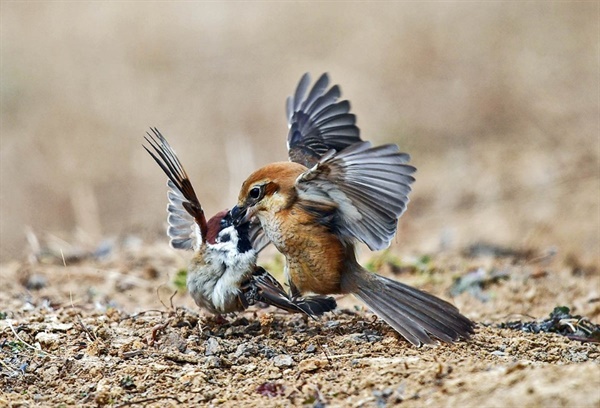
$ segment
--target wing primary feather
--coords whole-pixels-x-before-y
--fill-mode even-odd
[[[313,103],[315,102],[317,98],[323,94],[327,87],[329,83],[329,78],[327,73],[323,73],[314,85],[306,99],[302,105],[301,109],[308,112],[311,108]]]
[[[292,117],[294,113],[294,109],[293,106],[294,102],[292,97],[291,96],[287,98],[286,99],[286,114],[288,122],[288,130],[291,126],[292,122]],[[288,144],[288,148],[289,150],[289,146]]]
[[[310,77],[308,73],[303,75],[295,90],[294,95],[287,98],[286,109],[288,124],[288,135],[287,139],[288,155],[290,160],[310,168],[316,164],[325,153],[331,149],[341,151],[348,146],[362,142],[359,129],[356,125],[356,117],[350,113],[350,103],[346,100],[337,102],[342,93],[338,85],[333,85],[328,89],[330,83],[328,73],[322,74],[314,84],[310,87]]]
[[[194,234],[193,228],[187,224],[185,213],[193,217],[194,221],[199,227],[201,236],[199,239],[206,237],[207,231],[207,223],[204,212],[193,187],[185,170],[181,164],[175,152],[170,145],[157,128],[151,128],[153,135],[147,132],[147,136],[144,137],[154,151],[152,151],[144,145],[143,147],[150,155],[167,176],[170,181],[168,184],[172,191],[169,191],[168,196],[170,203],[167,208],[170,215],[168,219],[170,226],[168,232],[171,239],[172,246],[176,248],[182,248],[190,243],[190,238],[181,235],[184,234]],[[175,222],[174,217],[179,217],[179,221]]]
[[[296,89],[294,96],[294,105],[293,107],[295,112],[299,110],[305,94],[307,90],[310,83],[310,73],[305,73],[302,77]]]

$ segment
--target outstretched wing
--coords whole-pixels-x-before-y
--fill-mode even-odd
[[[167,183],[169,188],[168,195],[169,203],[167,208],[169,226],[167,231],[170,238],[170,243],[173,248],[188,250],[193,249],[198,250],[207,233],[207,224],[204,212],[188,177],[176,154],[167,141],[156,128],[151,128],[153,135],[147,133],[145,140],[153,147],[154,152],[143,146],[165,173],[169,179]]]
[[[296,181],[296,186],[300,200],[298,202],[308,211],[323,213],[323,208],[328,208],[332,218],[323,219],[322,222],[337,226],[337,234],[344,238],[355,238],[365,243],[372,250],[379,250],[387,247],[396,232],[398,219],[406,209],[409,200],[410,186],[414,179],[412,175],[417,169],[407,164],[410,159],[409,154],[401,153],[396,145],[391,144],[374,147],[367,141],[350,146],[336,155],[333,150],[323,156],[317,165],[300,175]]]
[[[316,295],[301,297],[290,297],[285,291],[279,282],[262,267],[257,267],[247,285],[241,289],[246,297],[247,304],[253,304],[258,301],[268,304],[293,313],[304,313],[311,317],[319,316],[336,308],[337,304],[333,297]]]
[[[306,96],[310,83],[310,76],[307,72],[301,79],[293,96],[288,97],[286,103],[289,132],[287,142],[289,159],[294,162],[299,163],[309,168],[316,164],[323,155],[332,149],[339,151],[355,143],[361,142],[359,128],[355,125],[356,119],[355,115],[350,114],[350,104],[347,100],[337,102],[341,94],[339,86],[335,85],[328,89],[329,79],[327,73],[323,73]]]

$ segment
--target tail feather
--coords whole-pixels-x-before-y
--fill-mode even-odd
[[[306,314],[310,316],[320,316],[327,312],[332,310],[336,308],[337,306],[336,300],[333,297],[316,295],[294,298],[290,301]]]
[[[251,305],[258,301],[274,306],[292,313],[304,313],[313,318],[321,315],[336,308],[337,304],[333,297],[317,295],[305,296],[295,296],[287,294],[280,283],[262,267],[256,267],[250,280],[242,285],[242,290],[244,299],[246,305]]]
[[[431,335],[445,342],[453,342],[461,338],[468,339],[474,332],[473,323],[461,314],[456,307],[449,303],[432,295],[396,281],[374,274],[362,270],[359,274],[359,281],[354,294],[363,301],[380,317],[414,345],[429,344],[434,342]]]

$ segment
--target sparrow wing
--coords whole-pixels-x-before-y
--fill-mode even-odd
[[[289,131],[287,141],[289,160],[301,164],[307,167],[311,167],[316,164],[321,157],[331,149],[339,151],[352,144],[361,142],[359,128],[355,125],[356,119],[355,115],[350,114],[350,103],[346,101],[337,101],[341,94],[339,86],[335,85],[328,89],[329,79],[326,73],[322,74],[307,94],[310,83],[310,76],[307,72],[301,79],[293,96],[287,98],[286,107]]]
[[[169,188],[168,195],[169,204],[167,208],[169,226],[167,232],[170,238],[170,245],[175,249],[198,250],[207,232],[207,223],[204,212],[188,177],[175,152],[157,128],[151,128],[153,135],[148,132],[145,139],[151,146],[154,152],[143,146],[165,173],[169,179],[167,183]]]
[[[334,298],[326,296],[313,295],[304,297],[290,298],[279,282],[262,267],[257,267],[252,276],[250,285],[255,287],[257,291],[252,291],[254,298],[253,300],[263,302],[268,304],[293,313],[304,313],[311,317],[320,316],[326,312],[336,308],[337,304]]]
[[[371,250],[379,250],[388,246],[397,229],[397,220],[405,210],[409,200],[408,195],[411,190],[415,168],[407,164],[410,159],[409,154],[401,153],[396,145],[391,144],[374,147],[367,141],[350,146],[337,154],[333,151],[328,152],[314,167],[301,174],[296,181],[299,203],[306,210],[322,217],[321,222],[326,223],[334,228],[339,236],[349,238],[356,238],[368,245]]]

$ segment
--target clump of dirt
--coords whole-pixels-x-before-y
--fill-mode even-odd
[[[404,267],[396,268],[378,259],[377,269],[445,298],[458,281],[476,270],[484,277],[501,271],[503,279],[486,279],[476,294],[466,289],[451,299],[467,316],[479,323],[474,337],[468,341],[417,348],[410,345],[385,324],[351,298],[339,297],[340,308],[317,320],[268,309],[252,309],[221,322],[198,311],[185,293],[174,294],[174,283],[185,261],[164,245],[144,245],[122,249],[104,258],[87,257],[72,265],[13,262],[0,268],[4,288],[0,294],[0,406],[58,405],[89,406],[289,406],[426,406],[563,406],[596,407],[600,402],[600,346],[543,330],[513,330],[515,315],[542,317],[557,306],[568,305],[572,310],[556,309],[551,319],[555,326],[578,313],[579,328],[600,316],[599,276],[574,273],[572,260],[513,256],[441,254],[402,259]]]
[[[586,318],[579,315],[571,315],[569,307],[556,307],[550,314],[549,318],[538,321],[523,322],[519,321],[498,324],[499,328],[508,328],[533,333],[548,332],[559,333],[571,339],[586,342],[591,342],[600,343],[600,325],[594,324]]]

